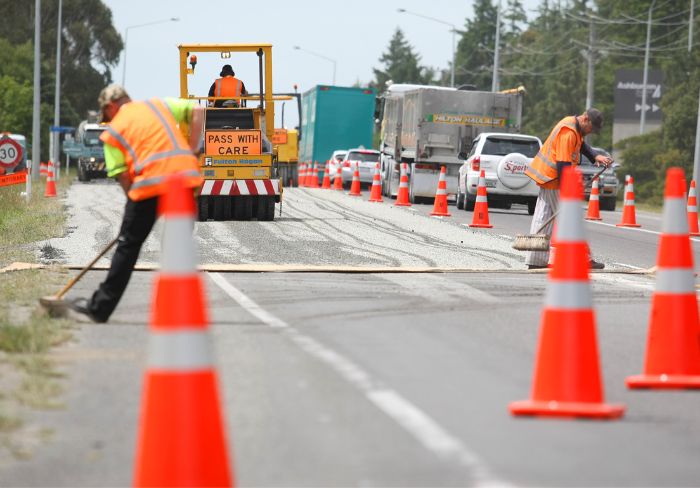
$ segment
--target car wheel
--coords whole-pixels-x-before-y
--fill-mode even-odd
[[[465,199],[465,205],[464,207],[466,211],[473,211],[475,207],[476,199],[474,198],[473,200],[468,197],[470,196],[466,196]]]
[[[197,199],[197,203],[198,211],[197,220],[201,222],[208,220],[209,216],[210,201],[210,197],[205,195],[206,196],[199,196]]]
[[[615,211],[616,207],[616,198],[614,197],[606,197],[604,198],[600,198],[600,206],[601,210],[608,211]]]
[[[465,195],[461,192],[461,188],[458,184],[456,200],[456,205],[457,209],[461,210],[464,209],[465,205]]]
[[[416,198],[414,195],[413,179],[411,178],[409,182],[409,202],[412,204],[418,203],[416,202]]]
[[[227,202],[228,198],[220,196],[212,197],[213,208],[212,215],[214,221],[220,221],[224,220],[225,207],[227,203],[230,207],[230,202]]]
[[[503,201],[505,202],[501,202],[501,208],[505,209],[506,210],[510,210],[512,207],[512,202],[508,201]]]
[[[530,200],[532,201],[528,201],[527,205],[528,209],[528,214],[530,215],[534,215],[535,210],[537,201],[535,200]]]

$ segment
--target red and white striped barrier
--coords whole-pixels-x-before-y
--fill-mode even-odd
[[[280,195],[279,180],[256,180],[248,179],[246,180],[205,180],[200,195],[229,195],[233,196],[242,195]]]

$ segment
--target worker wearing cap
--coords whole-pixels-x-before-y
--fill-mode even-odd
[[[222,67],[219,78],[211,85],[208,96],[211,97],[238,97],[247,95],[244,83],[235,77],[235,73],[230,65],[227,64]],[[227,100],[214,100],[214,107],[222,107]],[[239,100],[231,100],[234,102],[234,106],[239,106],[240,104]]]
[[[104,144],[105,161],[109,177],[117,179],[127,196],[127,201],[115,251],[107,277],[99,286],[90,299],[79,298],[69,302],[70,309],[85,315],[96,322],[106,322],[116,307],[128,283],[143,243],[150,233],[157,217],[157,199],[165,190],[167,177],[175,175],[182,176],[186,186],[197,189],[202,183],[198,161],[193,152],[201,143],[204,114],[204,108],[195,106],[195,102],[181,99],[153,99],[145,101],[132,101],[124,88],[118,85],[111,85],[102,90],[98,100],[102,115],[102,121],[110,123],[100,137]],[[190,141],[186,140],[179,128],[180,123],[190,124]]]
[[[602,127],[603,119],[602,113],[594,108],[590,108],[580,115],[565,117],[555,126],[525,173],[537,183],[540,188],[530,231],[532,235],[539,231],[551,237],[553,226],[553,221],[540,231],[543,224],[558,210],[559,202],[559,183],[563,168],[567,166],[577,166],[580,161],[580,154],[584,155],[595,164],[608,166],[612,163],[612,159],[595,151],[584,141],[584,137],[591,133],[599,133]],[[525,261],[529,269],[547,268],[549,259],[549,251],[530,251]],[[591,269],[604,269],[604,264],[590,259]]]

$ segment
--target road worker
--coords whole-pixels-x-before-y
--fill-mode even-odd
[[[235,73],[230,65],[225,64],[220,73],[220,78],[216,79],[210,88],[208,97],[238,97],[248,95],[244,83],[235,77]],[[232,106],[237,107],[241,105],[239,100],[215,100],[213,106],[217,107]]]
[[[577,166],[580,161],[581,154],[585,155],[588,159],[598,166],[602,165],[609,166],[612,162],[611,158],[603,154],[599,154],[595,151],[585,142],[584,137],[591,133],[599,133],[602,127],[603,119],[602,113],[594,108],[590,108],[582,114],[577,116],[567,116],[557,123],[527,170],[526,174],[537,183],[540,188],[531,226],[530,233],[534,234],[538,232],[543,223],[557,211],[559,204],[559,183],[563,168],[567,166]],[[525,261],[529,269],[547,268],[549,259],[549,251],[530,251]],[[604,264],[590,259],[591,269],[604,269]],[[553,226],[552,221],[541,232],[551,237]]]
[[[182,175],[186,186],[197,189],[202,183],[198,161],[193,152],[198,150],[202,140],[204,108],[195,106],[195,101],[169,98],[140,101],[132,101],[124,88],[118,85],[110,85],[101,91],[98,99],[103,121],[110,123],[100,137],[104,144],[105,160],[108,176],[116,179],[126,194],[127,199],[116,248],[107,277],[99,286],[90,299],[79,298],[69,302],[69,308],[97,322],[106,322],[116,307],[129,281],[142,245],[150,233],[157,217],[157,200],[166,188],[167,176]],[[183,122],[190,124],[191,136],[188,142],[178,127]]]

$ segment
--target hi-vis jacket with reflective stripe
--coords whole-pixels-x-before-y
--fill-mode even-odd
[[[198,162],[184,137],[178,128],[175,120],[166,103],[158,98],[146,101],[134,101],[121,106],[118,113],[100,137],[102,141],[121,150],[124,156],[132,182],[128,195],[130,199],[137,201],[157,196],[165,192],[165,181],[168,175],[183,174],[186,186],[194,188],[200,186],[203,181],[200,175]]]
[[[220,78],[215,81],[215,86],[214,97],[225,97],[229,96],[233,97],[237,97],[241,96],[242,88],[243,84],[240,80],[236,78],[231,76]]]
[[[540,186],[547,189],[557,189],[559,185],[557,166],[557,161],[564,162],[570,162],[574,166],[579,165],[581,147],[583,142],[582,136],[577,128],[576,116],[569,116],[561,120],[554,128],[525,173]],[[565,135],[569,136],[572,132],[575,137],[562,137]]]

